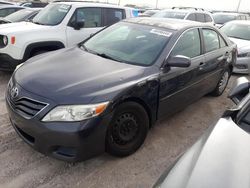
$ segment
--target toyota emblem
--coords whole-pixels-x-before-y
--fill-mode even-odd
[[[18,95],[18,88],[17,87],[13,87],[11,90],[10,94],[11,96],[11,98],[16,98]]]

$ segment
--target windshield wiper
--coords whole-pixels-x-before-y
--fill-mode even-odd
[[[125,62],[123,61],[118,59],[110,56],[104,53],[94,53],[97,55],[104,58],[112,60],[119,62]]]
[[[39,22],[35,22],[33,21],[32,23],[40,25],[47,25]]]

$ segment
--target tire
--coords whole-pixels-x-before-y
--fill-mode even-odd
[[[115,110],[114,115],[111,121],[107,131],[106,138],[106,151],[110,154],[114,156],[121,157],[127,156],[133,153],[138,150],[143,143],[146,137],[149,127],[149,118],[147,113],[144,108],[140,105],[134,102],[127,102],[122,104]]]
[[[218,96],[222,95],[227,86],[229,79],[231,75],[231,71],[228,69],[226,69],[223,73],[215,89],[211,93],[212,96]]]

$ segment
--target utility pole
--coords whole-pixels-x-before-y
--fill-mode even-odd
[[[239,0],[238,3],[237,10],[235,11],[239,12],[240,4],[241,6],[241,0]]]
[[[118,1],[118,5],[120,5],[120,0]]]
[[[158,0],[156,0],[156,10],[158,7]]]

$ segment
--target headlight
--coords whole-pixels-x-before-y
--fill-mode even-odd
[[[3,40],[2,38],[4,46],[7,46],[8,44],[8,37],[7,36],[3,36]]]
[[[244,53],[238,54],[238,57],[250,57],[250,52],[246,52],[248,53]]]
[[[106,108],[108,104],[108,102],[104,102],[104,103],[95,104],[91,105],[65,105],[56,107],[49,112],[42,120],[44,122],[67,121],[65,122],[69,122],[80,121],[87,119],[100,115]]]

